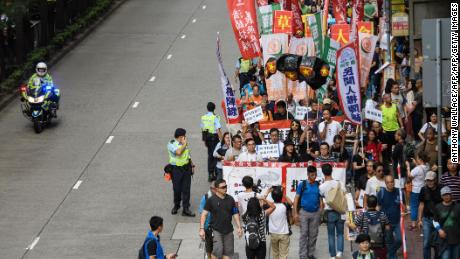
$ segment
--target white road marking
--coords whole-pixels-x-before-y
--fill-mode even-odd
[[[186,37],[186,35],[184,33],[181,37],[181,39],[185,39]]]
[[[30,250],[31,250],[36,246],[39,241],[40,237],[36,237],[27,249]]]
[[[133,108],[137,108],[139,104],[139,102],[135,102],[132,107]]]
[[[205,10],[207,6],[205,4],[204,6],[203,4],[202,9]]]
[[[168,60],[172,58],[172,54],[169,54],[167,57]]]
[[[115,136],[109,136],[107,140],[106,141],[107,144],[110,144],[112,141],[114,137]]]
[[[77,190],[81,184],[82,182],[82,180],[78,180],[77,182],[73,187],[74,190]]]
[[[148,80],[151,82],[155,81],[156,77],[154,76],[153,76]]]
[[[194,19],[193,18],[192,23],[196,23],[196,21],[198,20]]]

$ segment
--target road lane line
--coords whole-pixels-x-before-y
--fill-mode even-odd
[[[168,60],[172,58],[172,54],[169,54],[167,57]]]
[[[153,76],[148,80],[151,82],[155,81],[156,77],[154,76]]]
[[[186,35],[184,33],[181,37],[181,39],[185,39],[186,37]]]
[[[135,102],[132,107],[133,108],[137,108],[139,104],[139,102]]]
[[[193,19],[192,22],[192,23],[196,23],[197,19]]]
[[[204,6],[203,4],[202,9],[205,10],[207,6],[205,4]]]
[[[30,250],[31,250],[36,246],[39,241],[40,237],[36,237],[27,249]]]
[[[106,139],[106,144],[110,144],[112,141],[114,137],[115,136],[109,136],[107,140]]]
[[[73,187],[74,190],[77,190],[81,184],[82,182],[82,180],[78,180],[77,182]]]

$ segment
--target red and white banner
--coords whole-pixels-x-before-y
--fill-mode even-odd
[[[304,33],[304,25],[302,21],[302,14],[300,6],[298,1],[292,1],[291,6],[293,8],[291,8],[293,15],[293,35],[295,35],[297,37],[302,37],[302,36]]]
[[[238,111],[236,100],[230,81],[224,70],[222,58],[220,48],[220,39],[217,35],[216,49],[216,53],[218,62],[218,67],[220,74],[222,90],[223,90],[225,109],[225,113],[227,116],[227,123],[235,123],[239,120],[239,116]]]
[[[362,124],[361,101],[361,97],[359,83],[358,57],[356,52],[355,43],[351,43],[338,50],[337,55],[336,71],[337,85],[337,89],[342,110],[346,117],[354,124]]]
[[[284,141],[287,137],[288,131],[289,133],[291,121],[289,120],[278,120],[276,121],[263,121],[259,122],[259,128],[264,137],[264,140],[268,141],[270,140],[270,136],[269,132],[271,128],[276,128],[279,130],[280,134],[280,140]]]
[[[236,199],[237,194],[246,190],[242,184],[242,178],[245,176],[251,176],[256,183],[260,178],[261,182],[261,188],[263,193],[272,186],[283,186],[286,196],[293,200],[295,196],[297,187],[300,182],[307,179],[307,167],[310,165],[317,167],[317,181],[324,182],[324,177],[321,170],[321,163],[308,163],[304,162],[300,163],[259,162],[235,162],[223,161],[223,179],[226,180],[228,188],[228,194],[233,196]],[[340,181],[345,187],[346,173],[346,169],[343,163],[330,163],[333,168],[332,177],[335,179]]]
[[[244,59],[249,59],[260,56],[261,52],[260,48],[258,27],[257,22],[257,18],[255,6],[255,2],[250,0],[227,0],[227,5],[232,26],[241,54]]]
[[[277,33],[279,34],[265,34],[261,36],[260,42],[263,50],[264,67],[270,58],[277,59],[283,54],[287,54],[289,49],[288,44],[288,34]],[[286,99],[286,78],[284,74],[276,70],[276,73],[265,79],[267,92],[269,100],[275,100]]]
[[[376,44],[378,37],[374,35],[359,32],[359,47],[360,81],[360,86],[366,88],[367,85],[369,73],[374,54]]]
[[[268,5],[268,0],[257,0],[257,4],[259,7],[262,6]]]
[[[352,9],[351,31],[350,36],[350,40],[351,42],[357,40],[358,36],[358,22],[363,20],[364,16],[364,0],[353,0]]]
[[[350,25],[346,24],[335,24],[333,25],[332,25],[330,30],[331,36],[332,39],[340,43],[341,46],[344,46],[350,42]]]
[[[333,10],[333,14],[336,21],[336,24],[347,24],[347,16],[346,11],[347,9],[346,4],[347,6],[347,0],[332,0]]]

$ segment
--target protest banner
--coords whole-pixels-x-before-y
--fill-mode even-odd
[[[242,178],[245,176],[251,176],[256,183],[260,178],[262,192],[275,185],[284,187],[284,194],[292,200],[294,199],[297,187],[301,181],[307,179],[307,167],[310,165],[317,167],[317,181],[324,182],[324,177],[321,170],[321,163],[290,163],[268,162],[235,162],[223,161],[223,179],[226,180],[228,188],[228,194],[236,198],[237,194],[241,192],[245,189],[242,185]],[[329,163],[333,166],[332,179],[339,180],[345,187],[346,173],[346,169],[343,163]]]
[[[321,57],[323,40],[322,37],[322,23],[321,21],[322,17],[321,12],[318,12],[311,16],[308,16],[308,22],[313,39],[315,47],[315,52],[317,57]]]
[[[361,124],[362,120],[361,109],[361,97],[360,93],[359,80],[358,59],[355,48],[355,43],[351,43],[338,50],[337,55],[336,75],[337,81],[337,89],[342,110],[346,117],[354,124]]]
[[[360,67],[359,65],[360,75],[360,83],[361,87],[367,88],[368,79],[370,70],[374,55],[375,48],[378,38],[378,37],[370,34],[364,33],[359,32],[359,61]]]
[[[317,121],[316,118],[312,118],[308,120],[301,120],[300,122],[302,131],[303,129],[304,131],[307,126],[310,128],[313,128],[315,125]]]
[[[313,39],[311,37],[301,38],[292,37],[289,44],[289,53],[301,56],[307,55],[308,56],[315,56],[315,47]]]
[[[334,24],[336,25],[332,25],[330,29],[330,34],[332,39],[340,43],[341,46],[344,46],[349,43],[350,37],[350,25],[346,24]]]
[[[291,120],[279,120],[275,121],[263,121],[259,122],[259,129],[262,134],[263,134],[265,142],[270,140],[270,136],[269,132],[271,128],[276,128],[279,130],[280,134],[280,140],[283,141],[287,138],[287,135],[290,129]]]
[[[358,22],[363,20],[364,16],[364,0],[353,0],[352,9],[351,29],[350,36],[350,41],[354,41],[358,39]]]
[[[409,18],[408,14],[403,12],[399,12],[392,15],[391,20],[391,24],[392,28],[391,32],[394,37],[407,36],[409,35]]]
[[[261,53],[259,39],[259,35],[257,21],[257,17],[255,7],[255,1],[247,0],[227,0],[227,5],[232,26],[234,32],[235,38],[238,44],[239,48],[241,54],[244,59],[250,59],[255,57],[259,57]]]
[[[280,145],[278,144],[265,144],[261,145],[257,145],[256,147],[256,150],[257,154],[261,156],[264,159],[274,158],[278,158],[283,151],[284,150],[280,150]]]
[[[303,37],[304,35],[304,26],[302,20],[302,14],[301,9],[299,5],[299,1],[292,1],[291,4],[291,10],[293,14],[293,32],[291,33],[297,37]]]
[[[292,18],[293,20],[293,15],[292,11],[276,10],[275,9],[273,16],[273,33],[282,33],[291,35],[292,33],[293,24]]]
[[[260,40],[263,51],[264,66],[270,58],[278,59],[282,54],[287,53],[289,49],[288,46],[288,34],[263,34]],[[276,73],[265,79],[267,92],[269,100],[277,100],[286,98],[286,78],[284,74],[276,70]]]
[[[256,108],[244,112],[244,117],[245,121],[249,124],[252,124],[257,122],[263,119],[263,112],[261,106],[257,106]]]
[[[389,78],[397,80],[396,75],[396,64],[391,64],[384,68],[383,72],[383,76],[384,80],[383,82],[387,82]]]
[[[279,5],[264,5],[265,6],[260,6],[258,9],[258,17],[260,32],[262,34],[271,34],[273,31],[273,11],[275,7],[276,6],[279,8]]]
[[[327,33],[328,28],[328,24],[329,6],[330,2],[329,0],[325,0],[323,1],[324,7],[323,5],[322,23],[322,37],[325,37]]]
[[[305,37],[312,37],[312,36],[309,24],[308,23],[308,16],[312,16],[312,14],[306,14],[301,16],[302,17],[302,21],[304,25],[304,33]]]
[[[227,123],[235,123],[239,121],[239,117],[238,110],[234,93],[229,79],[224,70],[222,58],[220,48],[220,39],[218,34],[217,36],[216,48],[216,52],[218,63],[218,69],[220,73],[221,85],[224,97],[225,112],[227,120]]]
[[[373,22],[367,21],[361,21],[357,23],[358,33],[361,32],[370,34],[374,34],[374,29]]]
[[[379,110],[372,107],[366,107],[365,112],[365,118],[374,121],[378,121],[376,122],[382,123],[382,112]]]
[[[267,5],[268,5],[268,0],[257,0],[257,5],[260,7]]]
[[[333,73],[335,72],[336,61],[336,57],[337,51],[340,47],[340,43],[326,36],[324,40],[324,49],[322,58],[329,66],[330,67],[328,81],[333,77]]]
[[[305,116],[305,115],[309,110],[309,108],[307,107],[298,105],[297,107],[296,105],[295,114],[295,120],[304,120]]]
[[[346,6],[347,2],[342,0],[332,0],[333,10],[333,15],[336,21],[336,24],[346,24],[347,22]]]

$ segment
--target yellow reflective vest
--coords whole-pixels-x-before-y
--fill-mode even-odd
[[[211,134],[216,134],[217,132],[215,126],[215,119],[219,117],[218,116],[213,114],[212,115],[206,114],[201,117],[202,127],[202,131],[206,131],[206,130]]]
[[[170,151],[168,151],[169,157],[169,162],[171,165],[182,166],[183,166],[189,163],[190,159],[190,153],[188,148],[186,148],[184,152],[179,156],[178,156]],[[177,140],[171,140],[171,143],[175,148],[176,149],[182,146],[180,144]]]

